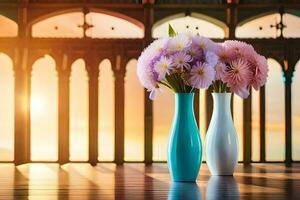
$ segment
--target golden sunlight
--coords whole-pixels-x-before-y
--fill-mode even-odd
[[[88,79],[87,72],[85,68],[85,63],[83,59],[77,59],[72,65],[71,69],[72,69],[70,81],[70,161],[88,161]]]
[[[189,32],[212,38],[224,38],[225,34],[225,30],[221,26],[215,24],[215,23],[219,23],[215,19],[211,19],[209,20],[216,22],[214,23],[200,18],[207,18],[207,16],[203,16],[198,14],[192,13],[192,16],[184,16],[184,14],[180,15],[182,17],[178,17],[179,15],[167,21],[163,21],[162,23],[158,23],[154,28],[152,32],[153,37],[156,38],[167,37],[168,35],[168,28],[169,24],[176,28],[176,32],[181,33]]]
[[[99,82],[98,115],[98,160],[103,161],[114,161],[114,152],[115,130],[115,108],[114,104],[115,100],[114,99],[115,95],[114,84],[114,77],[111,64],[109,60],[105,59],[100,63],[99,68],[100,69],[99,76]]]
[[[266,89],[266,122],[266,161],[283,161],[285,156],[285,133],[284,102],[284,90],[283,75],[282,70],[280,64],[276,60],[272,59],[268,59],[268,64],[270,69],[269,72],[268,80],[265,87]]]
[[[0,89],[1,93],[0,104],[0,155],[0,161],[14,161],[14,91],[14,84],[13,67],[13,63],[10,57],[9,58],[6,54],[0,53]]]
[[[243,159],[243,99],[237,95],[235,94],[234,93],[233,100],[233,117],[234,123],[238,137],[239,145],[239,153],[238,157],[239,161],[242,161]]]
[[[5,27],[6,28],[1,28],[0,35],[0,37],[16,37],[18,34],[18,26],[16,22],[2,15],[0,15],[0,21],[1,27]]]
[[[251,109],[252,115],[252,124],[251,122],[252,129],[252,133],[251,131],[252,137],[252,152],[251,157],[252,155],[252,161],[259,161],[260,159],[260,121],[260,117],[259,96],[259,91],[252,89],[252,94],[251,98],[252,105]]]
[[[56,161],[58,157],[58,80],[56,71],[55,66],[55,62],[53,58],[47,55],[35,61],[32,68],[31,88],[30,109],[31,133],[31,160],[36,161]]]
[[[36,113],[42,113],[45,105],[44,104],[45,99],[44,99],[40,96],[36,96],[38,95],[34,96],[32,94],[30,104],[31,112]]]
[[[294,77],[292,87],[292,134],[292,155],[293,160],[300,160],[300,99],[300,92],[299,88],[300,84],[300,60],[299,60],[296,65],[295,68]]]
[[[136,70],[137,60],[133,59],[128,62],[126,67],[125,86],[125,137],[125,146],[124,159],[127,161],[144,161],[144,88],[140,84],[136,74]]]
[[[159,93],[158,96],[153,103],[153,160],[156,161],[165,161],[167,158],[167,147],[170,129],[172,124],[173,115],[175,107],[174,95],[172,91],[168,88],[163,87],[163,92]]]

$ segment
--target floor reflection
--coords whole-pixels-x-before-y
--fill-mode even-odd
[[[206,199],[209,200],[218,200],[222,199],[223,200],[227,199],[230,200],[238,200],[240,199],[240,195],[238,185],[234,177],[232,176],[211,176],[207,184],[206,193]]]
[[[253,164],[250,166],[239,165],[234,176],[211,176],[205,163],[201,168],[201,171],[196,183],[182,183],[180,182],[172,183],[170,175],[166,164],[154,164],[147,166],[143,164],[126,164],[119,166],[107,163],[99,164],[94,167],[86,163],[72,163],[60,166],[57,164],[39,164],[35,163],[16,166],[12,164],[0,164],[0,199],[22,199],[63,200],[74,199],[85,200],[94,199],[117,200],[167,199],[172,200],[194,200],[205,199],[209,200],[264,199],[299,199],[300,195],[300,165],[298,164],[288,168],[283,165],[277,164]]]
[[[197,184],[196,183],[180,182],[173,182],[169,190],[168,199],[169,200],[200,200],[201,198],[201,193]]]

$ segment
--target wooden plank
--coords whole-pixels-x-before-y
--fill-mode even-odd
[[[300,195],[300,178],[299,166],[294,166],[287,170],[285,166],[281,164],[254,164],[250,166],[244,166],[240,163],[235,170],[238,176],[211,176],[206,164],[201,165],[200,175],[198,176],[197,183],[172,183],[167,164],[154,164],[146,166],[143,164],[128,164],[121,166],[116,166],[113,164],[100,164],[96,167],[92,167],[88,164],[75,164],[71,163],[60,167],[56,164],[30,164],[16,167],[12,164],[0,164],[0,171],[6,173],[0,173],[1,199],[28,199],[29,195],[31,199],[103,199],[107,200],[122,199],[297,199]],[[281,175],[274,178],[274,174]]]

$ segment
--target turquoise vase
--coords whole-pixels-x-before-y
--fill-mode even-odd
[[[170,134],[168,149],[168,164],[171,176],[173,181],[178,182],[195,182],[199,171],[202,159],[202,145],[196,121],[195,119],[193,105],[194,93],[175,93],[175,114]]]

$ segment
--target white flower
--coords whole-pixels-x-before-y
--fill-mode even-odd
[[[147,50],[145,50],[148,55],[152,55],[154,56],[160,53],[165,47],[169,39],[167,38],[160,38],[162,39],[158,39],[152,42],[146,49]]]
[[[158,74],[158,80],[160,80],[164,79],[167,73],[169,74],[170,72],[170,68],[172,64],[172,63],[171,59],[168,58],[164,56],[162,56],[161,59],[154,64],[154,68],[155,70]]]
[[[191,45],[191,40],[187,35],[183,34],[180,34],[176,36],[171,38],[170,39],[168,43],[168,50],[172,52],[177,51],[179,51],[186,48]]]

